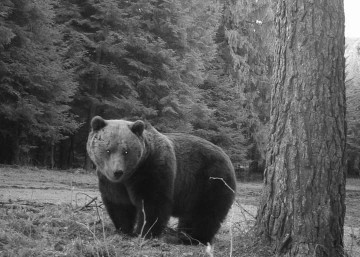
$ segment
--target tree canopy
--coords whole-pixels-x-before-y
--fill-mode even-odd
[[[265,140],[263,132],[268,118],[268,83],[271,73],[268,61],[271,55],[266,49],[264,41],[260,36],[260,26],[256,21],[259,10],[264,10],[262,3],[255,4],[250,1],[230,2],[187,0],[150,1],[140,0],[133,1],[57,0],[39,1],[7,0],[1,2],[0,51],[0,120],[1,162],[56,166],[60,168],[89,165],[84,147],[89,127],[89,121],[95,114],[109,118],[143,119],[149,121],[162,132],[177,131],[199,135],[223,147],[229,154],[236,165],[247,165],[252,159],[262,162]]]
[[[263,170],[268,133],[271,83],[273,64],[273,15],[270,1],[230,0],[219,1],[211,0],[142,0],[128,1],[62,0],[31,1],[21,0],[5,0],[0,3],[0,163],[41,165],[63,168],[92,166],[86,155],[85,143],[88,133],[90,120],[95,114],[108,118],[142,119],[150,121],[161,132],[179,131],[198,135],[222,147],[230,156],[236,168],[247,166],[259,171]],[[354,140],[348,140],[355,150],[360,144],[356,139],[357,120],[355,115],[349,127]],[[349,100],[349,112],[356,114],[357,93],[353,93]],[[355,167],[359,157],[353,157]],[[349,86],[349,90],[358,90]]]

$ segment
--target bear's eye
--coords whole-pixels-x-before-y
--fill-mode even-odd
[[[112,152],[110,150],[106,150],[106,153],[109,154]]]
[[[127,155],[129,152],[126,150],[124,150],[123,153],[123,155]]]

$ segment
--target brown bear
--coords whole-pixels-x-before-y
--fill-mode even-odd
[[[91,120],[91,131],[88,138],[87,147],[88,154],[96,166],[99,180],[99,187],[103,202],[111,219],[118,230],[128,234],[136,233],[148,236],[159,236],[166,226],[171,215],[179,218],[178,227],[178,232],[185,232],[188,238],[204,244],[211,242],[234,201],[236,185],[234,169],[229,157],[224,153],[222,149],[203,139],[195,136],[179,133],[161,133],[149,124],[142,121],[106,120],[97,116]],[[181,243],[191,243],[191,240],[185,240]]]

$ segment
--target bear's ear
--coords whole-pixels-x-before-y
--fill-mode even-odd
[[[143,130],[144,132],[145,125],[143,121],[139,120],[136,121],[132,124],[130,128],[132,132],[138,136],[142,136]]]
[[[96,132],[97,131],[105,127],[107,123],[106,122],[103,118],[99,116],[95,116],[95,118],[94,116],[91,122],[91,126],[92,130]]]

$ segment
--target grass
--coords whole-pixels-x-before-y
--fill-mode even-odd
[[[254,214],[261,189],[258,183],[240,183],[236,202],[227,220],[218,233],[211,249],[206,246],[189,246],[169,244],[162,239],[147,239],[136,237],[129,237],[115,232],[114,227],[106,212],[92,193],[95,188],[97,193],[96,176],[87,174],[77,174],[43,170],[13,169],[8,168],[0,170],[0,180],[7,181],[7,185],[1,185],[0,198],[4,199],[0,203],[0,256],[45,256],[108,257],[112,256],[159,257],[175,256],[176,257],[195,256],[216,257],[220,256],[239,257],[267,257],[274,256],[272,249],[265,245],[259,245],[252,229],[254,222]],[[360,236],[359,220],[360,206],[360,179],[348,179],[347,183],[349,187],[347,201],[347,235],[348,241],[346,251],[348,257],[354,257],[359,256]],[[34,198],[25,198],[44,184],[50,189],[41,190],[41,194],[55,192],[59,194],[65,186],[71,194],[70,200],[60,204],[47,204],[35,199],[40,196],[34,194]],[[82,196],[88,197],[85,201],[76,201]],[[17,198],[22,195],[22,200],[13,200]],[[72,189],[76,184],[76,191]],[[15,197],[14,192],[19,192]],[[90,205],[85,208],[87,202]],[[170,229],[165,233],[170,233]]]
[[[15,256],[67,256],[71,257],[108,256],[140,256],[145,257],[158,256],[259,256],[257,255],[248,255],[250,249],[246,242],[251,240],[244,230],[234,227],[232,231],[236,236],[230,238],[230,229],[222,229],[219,233],[214,249],[209,249],[205,246],[188,246],[167,244],[161,239],[154,239],[146,240],[142,238],[131,238],[115,232],[112,224],[104,210],[100,207],[81,210],[68,204],[56,205],[46,205],[42,207],[31,207],[31,203],[24,205],[9,203],[0,207],[0,255],[6,257]],[[241,243],[230,253],[231,239]],[[246,248],[248,253],[243,253]]]
[[[20,207],[15,205],[1,208],[0,217],[2,221],[0,227],[0,250],[3,256],[142,256],[134,240],[115,233],[112,224],[106,217],[103,210],[100,210],[101,220],[98,219],[96,211],[92,209],[90,210],[75,211],[70,205],[48,206],[43,208],[31,209]],[[152,244],[156,242],[155,239]]]

